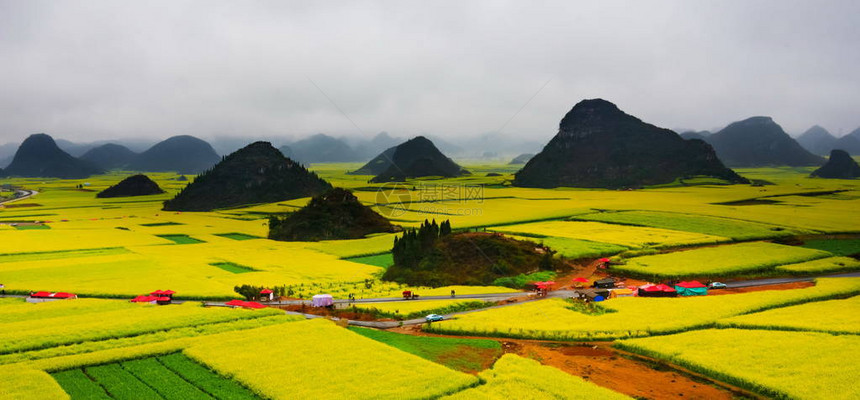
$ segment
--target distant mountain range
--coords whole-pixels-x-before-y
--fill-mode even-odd
[[[126,168],[135,171],[160,172],[176,172],[182,174],[195,174],[203,172],[217,163],[221,158],[207,142],[192,136],[183,135],[172,137],[158,143],[132,159]]]
[[[820,165],[824,163],[824,159],[807,151],[799,143],[784,132],[782,128],[769,117],[763,116],[757,116],[733,123],[714,134],[703,139],[711,144],[722,162],[731,167],[791,166],[809,166]]]
[[[382,169],[370,182],[394,182],[403,181],[408,178],[432,176],[451,177],[469,174],[469,172],[444,155],[430,140],[422,136],[418,136],[403,143],[392,149],[388,149],[359,170],[376,171]]]
[[[860,177],[860,166],[848,153],[843,150],[832,150],[827,163],[809,175],[813,177],[841,179],[852,179]]]
[[[611,102],[601,99],[579,101],[560,121],[558,134],[515,175],[513,184],[517,186],[545,188],[564,187],[608,188],[629,188],[670,183],[680,179],[698,176],[714,177],[732,183],[744,183],[749,182],[723,165],[709,144],[700,140],[685,140],[673,131],[651,125],[623,112]]]
[[[799,144],[811,153],[818,155],[827,155],[834,149],[838,139],[821,126],[815,125],[796,138]]]
[[[8,176],[31,177],[51,177],[67,179],[74,179],[85,178],[91,175],[103,173],[104,171],[94,164],[76,158],[59,148],[53,138],[45,133],[30,135],[18,148],[10,165],[3,172]]]
[[[860,155],[860,127],[850,133],[838,139],[834,145],[834,148],[843,150],[852,155]]]
[[[175,211],[209,211],[214,209],[261,203],[269,203],[318,195],[330,189],[331,185],[302,166],[287,158],[277,149],[267,142],[255,142],[227,156],[211,169],[201,174],[172,199],[164,202],[164,210]]]
[[[106,170],[127,168],[126,167],[139,155],[126,147],[118,144],[108,143],[89,150],[79,158],[90,162]]]

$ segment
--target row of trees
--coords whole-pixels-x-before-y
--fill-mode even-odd
[[[431,222],[426,219],[418,229],[410,229],[404,232],[403,236],[400,238],[395,237],[392,251],[394,264],[403,267],[412,268],[417,267],[420,262],[433,248],[437,240],[452,233],[451,225],[449,219],[438,225],[435,219]]]

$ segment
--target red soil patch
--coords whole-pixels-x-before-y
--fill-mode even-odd
[[[538,360],[543,364],[554,367],[576,376],[635,398],[658,399],[733,399],[736,394],[749,395],[738,390],[733,392],[727,388],[712,385],[709,380],[686,374],[677,369],[625,357],[610,347],[610,343],[602,343],[567,345],[515,341],[504,341],[503,346],[506,352]]]

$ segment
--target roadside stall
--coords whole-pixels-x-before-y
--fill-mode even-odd
[[[684,281],[677,283],[674,287],[677,292],[679,296],[703,296],[708,294],[708,290],[707,286],[697,281],[691,281],[689,282]]]

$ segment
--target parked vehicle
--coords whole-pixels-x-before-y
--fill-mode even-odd
[[[442,321],[444,318],[444,316],[437,314],[430,314],[425,317],[425,318],[427,322],[435,322]]]
[[[719,282],[711,282],[708,284],[708,288],[713,289],[726,289],[727,287],[727,285],[723,283]]]

